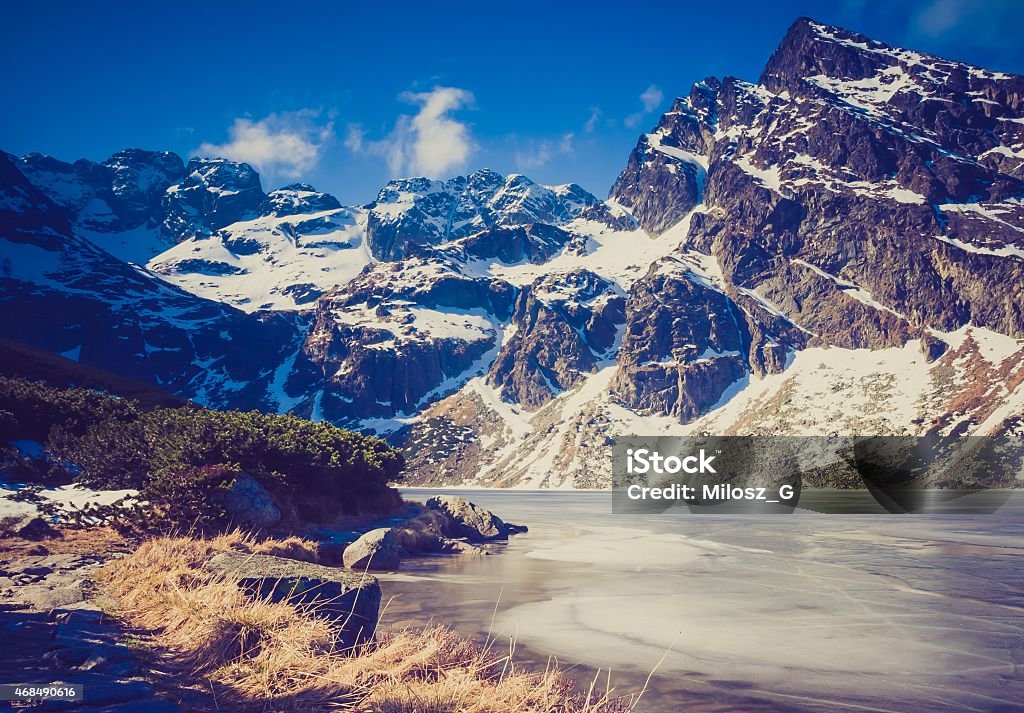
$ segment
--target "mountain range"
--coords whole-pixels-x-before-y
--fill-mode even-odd
[[[1024,78],[894,47],[804,18],[794,23],[755,84],[729,77],[699,80],[637,143],[605,201],[574,184],[551,186],[485,169],[443,181],[417,177],[390,181],[367,206],[349,206],[303,182],[264,193],[258,173],[244,163],[129,148],[100,163],[0,153],[0,336],[146,382],[208,406],[284,411],[386,435],[405,449],[410,483],[537,487],[604,487],[610,480],[609,442],[624,434],[953,434],[1022,431],[1024,395]]]

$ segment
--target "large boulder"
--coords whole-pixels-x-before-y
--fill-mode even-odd
[[[400,561],[398,545],[394,532],[391,528],[379,528],[365,533],[355,541],[347,546],[343,554],[343,562],[345,567],[355,570],[393,570],[398,568]]]
[[[372,576],[274,556],[233,553],[223,553],[212,558],[204,565],[207,570],[230,581],[235,581],[250,597],[275,603],[284,602],[301,608],[310,615],[328,620],[334,627],[342,646],[348,648],[357,646],[372,638],[378,621],[381,592],[378,581]]]
[[[445,534],[454,537],[464,537],[471,541],[485,541],[507,539],[508,535],[525,529],[509,525],[491,512],[461,497],[441,495],[430,498],[426,502],[427,508],[439,511],[446,516],[447,522],[444,526]]]
[[[250,475],[242,474],[235,479],[227,491],[220,495],[221,502],[230,517],[236,522],[262,527],[269,527],[280,521],[282,514],[264,487]]]

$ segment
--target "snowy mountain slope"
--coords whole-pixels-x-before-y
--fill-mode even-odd
[[[372,260],[365,242],[366,214],[358,209],[338,208],[309,213],[263,216],[233,223],[210,236],[190,238],[150,260],[147,267],[169,281],[197,295],[229,304],[245,311],[309,309],[323,293],[354,278]]]
[[[381,190],[376,201],[365,207],[342,207],[335,198],[301,183],[268,193],[265,199],[251,197],[242,203],[260,215],[214,228],[222,219],[194,220],[178,233],[181,243],[150,260],[148,266],[171,282],[198,295],[228,303],[247,311],[262,309],[311,309],[318,296],[353,279],[363,268],[378,259],[388,261],[428,253],[431,246],[445,245],[445,255],[462,249],[466,255],[478,254],[485,241],[495,250],[503,250],[524,232],[522,243],[528,250],[543,242],[542,232],[554,239],[547,252],[560,250],[559,240],[572,239],[554,226],[567,224],[599,201],[576,185],[544,187],[521,175],[503,176],[487,169],[441,182],[422,178],[394,180]],[[243,191],[235,184],[254,185],[251,179],[229,183],[220,180],[215,196],[234,196]],[[538,254],[511,256],[511,262],[546,260],[545,248]],[[209,206],[192,211],[197,215],[209,213]],[[221,162],[216,166],[222,173],[230,162]],[[181,191],[172,186],[170,196],[180,195]],[[515,236],[504,235],[503,230],[517,231]]]
[[[531,411],[496,407],[495,395],[510,396],[502,383],[479,381],[427,411],[406,437],[421,445],[442,437],[448,456],[409,453],[423,482],[458,479],[479,483],[584,486],[607,483],[607,439],[617,433],[668,432],[921,433],[958,426],[975,433],[1007,426],[1021,411],[1022,263],[1019,250],[1023,188],[1014,163],[991,157],[1016,148],[1015,130],[1022,79],[881,45],[848,32],[802,19],[793,26],[756,85],[730,78],[699,81],[639,142],[613,189],[610,203],[627,208],[651,235],[673,236],[628,285],[618,358]],[[985,361],[1000,349],[1005,360]]]
[[[511,226],[535,223],[561,225],[581,215],[589,207],[600,202],[595,197],[577,185],[543,186],[520,174],[501,175],[487,168],[465,176],[459,176],[442,182],[424,178],[402,179],[389,182],[380,192],[376,200],[368,206],[367,236],[372,254],[380,260],[392,260],[412,255],[418,247],[433,245],[468,236],[494,226]]]
[[[875,350],[814,347],[793,353],[784,372],[747,377],[698,419],[682,425],[677,418],[653,413],[640,413],[620,405],[609,390],[616,368],[610,365],[589,376],[580,386],[558,397],[531,413],[501,400],[496,390],[481,379],[474,379],[462,391],[428,408],[408,435],[406,456],[411,470],[423,484],[448,483],[500,487],[606,488],[610,482],[609,439],[632,435],[746,435],[920,435],[933,430],[984,434],[999,433],[1024,425],[1024,343],[980,328],[965,328],[945,338],[958,345],[937,361],[928,363],[917,340],[903,346]]]
[[[18,169],[32,185],[60,208],[77,233],[120,259],[141,264],[174,243],[161,233],[160,205],[165,191],[184,175],[184,163],[173,153],[128,149],[116,153],[102,163],[80,160],[71,164],[33,153],[16,160]]]
[[[203,300],[167,284],[140,268],[124,263],[77,234],[58,206],[37,191],[19,171],[15,159],[0,153],[0,313],[0,332],[4,338],[20,341],[93,366],[99,366],[125,376],[158,384],[170,391],[210,405],[265,406],[266,370],[281,359],[288,344],[296,341],[298,324],[285,316],[270,314],[248,316],[222,304]]]

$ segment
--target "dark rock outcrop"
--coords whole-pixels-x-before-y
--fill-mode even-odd
[[[205,564],[205,568],[212,573],[234,582],[250,596],[256,599],[272,602],[286,602],[290,605],[301,607],[310,615],[328,620],[335,628],[343,647],[354,647],[373,638],[378,619],[381,591],[375,577],[288,559],[266,555],[223,553],[214,557]]]
[[[621,403],[640,412],[671,415],[684,421],[693,420],[718,402],[729,386],[745,376],[750,338],[743,314],[731,299],[680,260],[670,257],[653,265],[647,275],[632,287],[627,304],[626,325],[619,354],[618,369],[611,385],[611,392]]]
[[[264,213],[271,204],[263,192],[258,173],[247,164],[221,159],[193,158],[187,164],[183,181],[166,192],[163,197],[163,232],[176,242],[195,237],[208,236],[218,229],[235,222],[254,218]]]
[[[539,278],[520,292],[512,319],[514,333],[503,345],[488,374],[488,382],[498,388],[503,397],[531,409],[537,408],[563,391],[581,383],[586,374],[596,370],[599,362],[612,356],[616,343],[617,329],[625,320],[625,299],[612,283],[587,270],[580,269],[564,274],[554,274]]]
[[[441,512],[446,517],[446,534],[452,537],[465,538],[472,542],[477,542],[507,539],[509,535],[525,531],[525,527],[508,524],[490,511],[460,497],[442,495],[432,497],[426,501],[427,508]]]

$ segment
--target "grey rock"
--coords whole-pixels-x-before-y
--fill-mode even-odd
[[[427,507],[441,512],[448,517],[447,535],[458,537],[464,537],[472,541],[483,541],[505,539],[509,536],[509,527],[498,517],[488,510],[460,497],[443,495],[432,497],[425,502]]]
[[[381,591],[375,577],[268,555],[250,555],[224,553],[214,557],[204,565],[207,570],[237,584],[252,598],[274,602],[284,602],[300,608],[312,616],[323,618],[332,623],[343,647],[354,647],[372,638],[378,619]]]
[[[46,611],[65,606],[82,602],[86,599],[87,593],[79,582],[60,585],[51,585],[47,584],[29,585],[24,586],[18,594],[19,600],[37,610]]]
[[[248,474],[240,474],[232,483],[230,487],[226,492],[219,495],[222,505],[234,521],[261,527],[269,527],[280,521],[282,514],[265,488],[254,478]]]
[[[355,570],[394,570],[398,568],[400,561],[398,546],[393,530],[389,528],[378,528],[365,533],[345,548],[343,558],[344,567]]]

